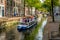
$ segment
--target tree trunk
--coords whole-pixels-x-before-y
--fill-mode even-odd
[[[51,0],[51,4],[52,8],[51,6],[52,18],[52,22],[55,22],[54,18],[53,7],[53,0]]]

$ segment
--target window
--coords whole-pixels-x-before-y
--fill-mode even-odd
[[[13,8],[14,16],[16,16],[18,12],[18,8],[16,7]]]
[[[14,7],[14,12],[17,13],[18,13],[18,8],[16,7]]]

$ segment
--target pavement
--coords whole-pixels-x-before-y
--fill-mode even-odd
[[[15,21],[15,20],[19,21],[21,17],[9,17],[11,18],[5,17],[0,17],[0,21]]]
[[[0,40],[5,40],[5,33],[1,33],[3,34],[0,34]]]
[[[55,21],[60,22],[60,15],[56,16],[54,16],[55,20]]]
[[[50,35],[51,37],[51,32],[56,31],[58,31],[59,26],[59,22],[55,21],[57,22],[52,22],[52,18],[49,16],[48,15],[48,20],[47,24],[44,29],[43,40],[49,40]]]

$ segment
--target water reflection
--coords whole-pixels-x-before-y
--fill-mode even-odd
[[[45,26],[47,22],[47,18],[45,21],[44,20],[41,27],[38,31],[38,33],[35,39],[36,40],[42,40],[43,36],[43,31]]]

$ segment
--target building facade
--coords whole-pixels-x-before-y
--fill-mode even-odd
[[[21,16],[23,10],[21,9],[23,8],[22,5],[22,1],[20,0],[5,0],[5,5],[6,3],[5,8],[5,16],[13,17],[17,17]],[[22,11],[21,12],[21,10],[22,10]]]
[[[14,17],[18,17],[27,15],[28,11],[28,7],[24,6],[25,2],[24,4],[24,0],[5,0],[5,16]]]
[[[3,6],[0,8],[2,11],[0,14],[1,16],[8,17],[18,17],[28,15],[30,15],[28,10],[28,6],[27,8],[26,5],[24,7],[25,2],[24,4],[24,0],[0,0],[0,2],[1,2]],[[35,8],[31,8],[34,10],[32,10],[33,12],[32,13],[34,13]],[[3,2],[2,3],[2,1],[3,1]],[[30,10],[30,9],[29,8],[29,10]],[[34,14],[32,14],[32,15],[33,15]]]
[[[4,15],[4,0],[0,0],[0,17],[3,17]]]

